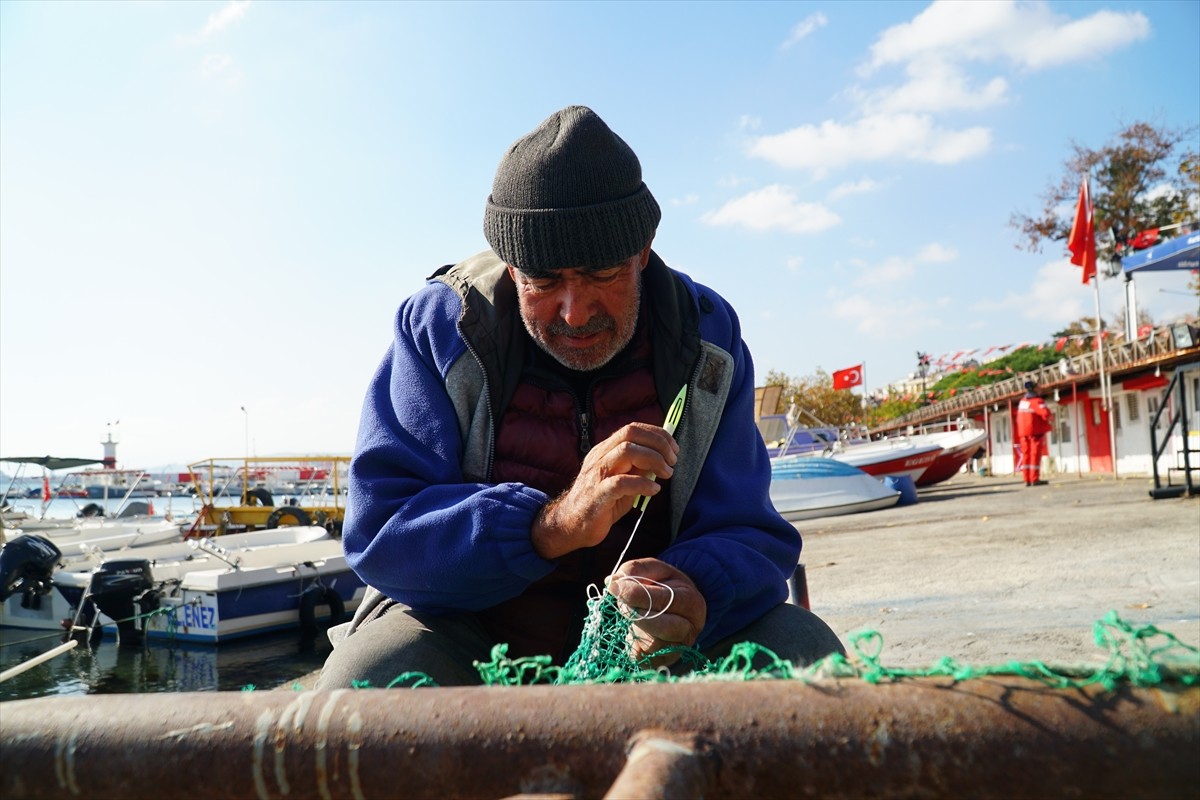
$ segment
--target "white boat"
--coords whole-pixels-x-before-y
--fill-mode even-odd
[[[92,570],[59,570],[52,578],[58,596],[65,599],[75,632],[117,634],[123,642],[140,642],[143,636],[211,644],[270,631],[299,627],[307,634],[315,633],[317,618],[328,617],[334,623],[359,606],[366,587],[348,565],[340,542],[321,526],[290,526],[272,529],[138,549],[121,553],[119,558],[105,558]]]
[[[830,450],[825,451],[824,455],[859,469],[879,479],[908,476],[915,484],[937,458],[942,449],[940,445],[930,442],[912,441],[899,438],[881,440],[855,444],[840,442]],[[793,456],[781,456],[771,460],[773,475],[791,468],[797,460],[816,457],[802,454]]]
[[[899,501],[901,493],[884,485],[882,481],[856,468],[835,459],[813,456],[792,458],[785,467],[773,473],[770,489],[770,497],[777,511],[786,519],[790,521],[855,513],[891,507]]]
[[[179,522],[164,517],[135,516],[122,518],[109,517],[42,520],[27,521],[19,528],[6,530],[3,535],[10,540],[22,534],[37,534],[48,538],[66,554],[70,555],[82,548],[94,548],[107,551],[144,545],[160,544],[181,540],[182,530]]]
[[[931,443],[943,448],[933,462],[916,482],[917,487],[933,485],[945,481],[957,474],[976,452],[986,444],[988,434],[985,430],[966,427],[956,429],[918,434],[906,437],[911,441],[919,443]]]
[[[182,542],[182,531],[179,523],[161,518],[140,520],[131,518],[122,520],[66,520],[71,525],[24,532],[20,529],[3,531],[0,553],[0,627],[8,627],[59,630],[66,607],[59,603],[56,609],[47,574],[42,581],[36,575],[45,571],[46,566],[30,566],[30,561],[47,564],[50,571],[60,568],[90,570],[101,552],[112,555],[140,552],[140,548]],[[48,542],[52,549],[39,548],[31,537]]]

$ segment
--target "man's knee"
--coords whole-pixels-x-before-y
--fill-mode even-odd
[[[800,606],[787,603],[782,603],[736,633],[707,649],[705,655],[714,660],[728,655],[734,645],[743,642],[752,642],[771,651],[778,657],[789,661],[798,666],[806,666],[834,653],[845,655],[845,649],[837,636],[826,623],[810,611]]]
[[[319,689],[342,688],[358,684],[384,688],[391,684],[409,686],[426,676],[439,686],[480,684],[482,680],[473,665],[475,660],[486,659],[489,645],[476,624],[457,617],[431,617],[411,613],[406,607],[397,605],[384,614],[357,628],[340,640],[324,665],[318,684]]]

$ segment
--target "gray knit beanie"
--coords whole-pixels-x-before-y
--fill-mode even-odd
[[[530,133],[513,144],[501,160],[485,210],[484,231],[487,241],[502,260],[531,276],[548,274],[562,268],[607,268],[632,257],[651,241],[661,216],[660,208],[642,180],[640,164],[632,149],[589,108],[572,105],[553,114]]]

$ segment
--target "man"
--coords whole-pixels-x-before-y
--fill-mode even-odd
[[[576,647],[585,617],[588,585],[604,587],[643,618],[635,623],[634,655],[647,657],[673,645],[697,646],[712,658],[749,639],[802,664],[843,648],[827,625],[804,609],[784,602],[800,549],[800,536],[769,504],[769,461],[753,420],[753,367],[734,312],[718,294],[669,269],[650,248],[661,215],[632,150],[590,109],[574,105],[555,113],[505,152],[485,208],[484,231],[492,250],[437,271],[423,290],[403,302],[397,315],[394,340],[368,390],[349,479],[350,498],[343,539],[350,564],[372,588],[348,629],[330,631],[337,644],[322,672],[322,689],[364,680],[381,687],[405,671],[425,672],[442,686],[480,683],[473,661],[488,661],[493,645],[507,642],[509,657],[547,655],[562,665]],[[687,403],[674,438],[662,428],[667,407],[686,384]],[[651,497],[633,540],[637,497]],[[652,663],[667,666],[679,657],[671,654]]]
[[[1042,458],[1046,453],[1045,435],[1052,429],[1052,415],[1044,400],[1035,392],[1036,386],[1032,381],[1025,381],[1024,386],[1026,391],[1018,406],[1016,425],[1016,430],[1021,451],[1021,468],[1026,486],[1046,485],[1047,481],[1040,479],[1040,467]]]

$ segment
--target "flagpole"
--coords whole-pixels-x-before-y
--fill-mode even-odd
[[[1092,276],[1091,281],[1093,286],[1096,311],[1097,339],[1097,354],[1103,406],[1107,414],[1112,464],[1114,478],[1118,477],[1117,453],[1112,403],[1111,385],[1106,372],[1105,357],[1099,287],[1099,277],[1098,272]]]
[[[868,387],[865,375],[865,359],[861,364],[861,375],[863,391],[862,406],[863,410],[864,422],[865,419],[867,408]]]

